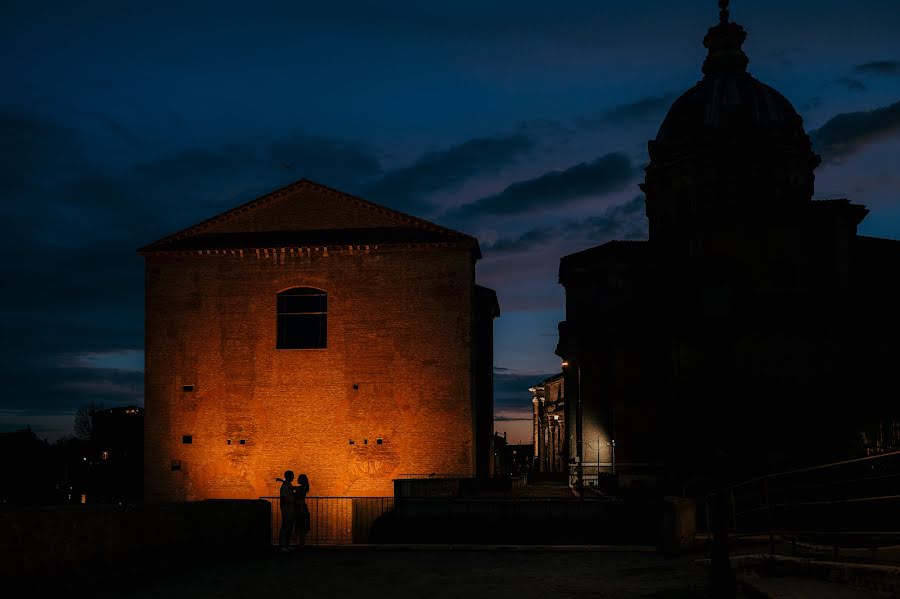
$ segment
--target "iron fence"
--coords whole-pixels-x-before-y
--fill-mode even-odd
[[[512,476],[478,479],[470,476],[462,477],[446,475],[424,478],[400,478],[394,480],[394,496],[398,498],[456,498],[509,499],[544,499],[555,498],[562,499],[575,497],[573,490],[569,485],[565,474],[557,475],[549,475],[545,473],[531,473]]]
[[[310,513],[310,529],[304,540],[305,544],[316,545],[342,545],[368,543],[378,519],[393,510],[395,500],[391,497],[306,497],[306,503]],[[272,509],[272,542],[278,544],[282,518],[281,514],[279,496],[267,496],[259,498],[270,502]],[[292,544],[301,542],[296,529],[292,536]]]
[[[896,550],[900,543],[900,451],[887,453],[763,476],[728,487],[723,490],[724,496],[719,503],[727,513],[716,513],[715,494],[707,494],[698,501],[700,522],[708,536],[716,518],[725,518],[729,535],[738,539],[764,539],[771,554],[782,553],[815,555],[824,552],[837,556],[844,552],[846,557],[900,560],[900,553]]]
[[[422,473],[402,474],[398,475],[398,479],[465,479],[472,478],[472,474],[437,473],[433,472],[431,473]]]
[[[569,464],[568,473],[568,483],[574,489],[579,489],[579,480],[587,496],[611,495],[640,492],[644,491],[651,492],[658,490],[663,480],[663,468],[660,464],[626,462],[614,464],[610,462],[595,462],[579,464]]]

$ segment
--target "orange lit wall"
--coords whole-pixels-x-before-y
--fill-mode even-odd
[[[416,247],[344,248],[309,248],[292,252],[244,250],[243,254],[187,253],[180,255],[147,254],[146,305],[145,492],[148,502],[230,498],[250,498],[278,494],[275,478],[288,469],[308,474],[314,496],[392,495],[392,479],[403,473],[472,473],[474,465],[472,343],[474,292],[474,258],[471,248],[424,246]],[[328,349],[276,350],[276,292],[296,286],[316,287],[328,293]]]

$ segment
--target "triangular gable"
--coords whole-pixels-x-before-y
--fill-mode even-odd
[[[189,244],[192,237],[239,238],[244,234],[257,238],[262,234],[273,233],[281,235],[292,232],[309,232],[320,239],[325,231],[341,231],[344,237],[347,231],[359,230],[361,234],[371,235],[371,230],[386,229],[396,230],[398,238],[408,238],[409,234],[400,231],[420,230],[424,239],[448,242],[477,242],[474,238],[398,211],[393,210],[306,179],[301,180],[199,223],[141,248],[141,252],[165,251],[170,247],[182,247]]]

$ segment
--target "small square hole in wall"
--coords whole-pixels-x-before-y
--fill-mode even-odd
[[[183,385],[182,388],[183,392],[192,392],[194,391],[194,387],[193,383],[188,385]]]
[[[357,390],[359,389],[359,385],[357,384],[353,384],[352,386],[353,390]]]
[[[356,442],[352,439],[349,439],[348,444],[350,445],[354,445],[355,443]]]
[[[192,444],[192,435],[183,435],[183,436],[182,440],[183,444]]]
[[[227,439],[227,445],[231,445],[232,444],[232,440],[231,439]]]
[[[364,445],[367,445],[368,444],[368,440],[366,439],[363,440]]]
[[[172,460],[171,465],[171,470],[173,471],[177,471],[181,470],[181,461],[179,460]]]
[[[239,442],[239,444],[244,445],[246,444],[246,440],[244,439],[240,439]]]
[[[376,440],[376,444],[381,445],[383,444],[383,438],[377,438]]]

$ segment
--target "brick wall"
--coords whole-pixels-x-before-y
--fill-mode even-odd
[[[308,474],[314,495],[392,495],[391,479],[402,473],[433,472],[471,473],[473,469],[472,358],[474,260],[470,249],[425,247],[405,249],[266,251],[243,251],[243,257],[229,254],[147,255],[146,301],[145,491],[148,502],[221,498],[249,498],[277,494],[276,478],[288,469]],[[328,293],[328,349],[276,350],[276,293],[297,286],[319,287]],[[183,444],[184,435],[190,435],[193,443]]]

